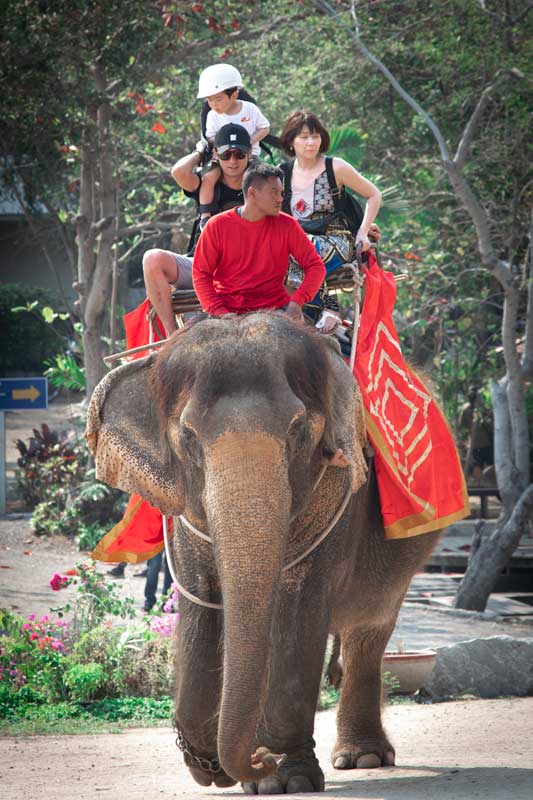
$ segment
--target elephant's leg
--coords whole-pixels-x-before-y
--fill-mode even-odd
[[[200,785],[207,786],[214,782],[217,786],[224,787],[232,786],[237,782],[221,771],[209,771],[209,762],[217,762],[217,749],[218,719],[222,681],[222,650],[221,643],[222,629],[221,612],[193,606],[187,599],[180,599],[180,619],[178,625],[176,669],[176,697],[175,720],[176,727],[183,738],[184,759],[193,777]]]
[[[362,629],[350,629],[341,633],[341,642],[343,669],[342,689],[337,716],[337,739],[332,752],[332,763],[337,769],[369,768],[395,764],[395,752],[382,727],[381,718],[382,685],[381,670],[382,656],[394,626],[394,618],[391,623],[381,627]]]
[[[286,754],[286,758],[275,774],[255,783],[244,783],[243,788],[247,793],[274,794],[324,791],[324,776],[314,752],[315,742],[313,736],[315,714],[327,639],[327,620],[324,611],[326,605],[304,592],[300,593],[282,594],[279,622],[274,633],[267,691],[262,719],[258,729],[259,744],[265,746],[274,753]]]

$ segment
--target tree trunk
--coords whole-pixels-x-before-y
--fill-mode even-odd
[[[484,611],[490,595],[502,571],[507,565],[523,534],[527,532],[530,528],[533,515],[533,485],[529,485],[522,494],[514,508],[510,517],[506,522],[501,518],[494,532],[487,538],[483,540],[476,552],[472,555],[468,568],[458,589],[454,604],[456,608],[465,608],[478,611]]]
[[[107,305],[111,290],[113,263],[112,249],[115,235],[116,191],[111,150],[111,107],[105,95],[105,79],[100,65],[93,67],[95,85],[101,99],[94,121],[87,123],[81,150],[80,211],[77,222],[78,256],[78,283],[76,287],[80,295],[80,308],[83,327],[83,348],[88,398],[105,373],[103,336],[106,332]]]

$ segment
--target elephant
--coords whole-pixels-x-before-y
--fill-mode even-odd
[[[314,719],[328,635],[340,635],[344,674],[331,761],[339,769],[379,767],[394,764],[396,754],[381,723],[381,661],[409,583],[438,540],[438,532],[407,539],[385,539],[373,458],[363,456],[364,428],[359,389],[348,366],[333,347],[313,329],[278,312],[257,312],[237,317],[203,319],[176,332],[159,352],[112,369],[96,388],[88,410],[87,439],[95,457],[98,478],[125,491],[139,494],[175,520],[171,546],[176,577],[189,595],[223,609],[202,606],[180,595],[176,646],[175,717],[178,741],[191,774],[201,786],[229,787],[240,781],[246,793],[298,793],[324,790],[324,776],[314,752]],[[322,466],[339,446],[351,460],[348,468]],[[327,528],[330,534],[301,559],[318,541]]]

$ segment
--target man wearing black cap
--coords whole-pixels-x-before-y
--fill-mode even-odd
[[[148,250],[143,256],[143,269],[147,295],[163,325],[168,337],[177,329],[171,303],[171,296],[173,289],[192,289],[192,257],[194,250],[194,245],[187,255],[180,255],[167,250],[157,249]],[[215,188],[214,199],[210,212],[214,214],[243,204],[242,180],[252,154],[250,136],[242,126],[229,124],[222,127],[216,135],[214,146],[221,170],[221,176]],[[171,173],[174,179],[188,197],[192,197],[198,203],[202,177],[196,171],[201,157],[199,152],[195,152],[179,160],[172,169]]]

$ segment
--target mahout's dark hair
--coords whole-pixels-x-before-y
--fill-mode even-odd
[[[275,165],[258,162],[250,165],[245,172],[243,178],[243,193],[245,197],[249,188],[252,186],[259,186],[263,184],[271,178],[277,178],[283,183],[283,173],[281,169]]]
[[[328,131],[318,117],[313,113],[303,108],[292,113],[285,121],[280,138],[281,147],[287,154],[293,156],[294,152],[293,142],[295,137],[300,134],[305,125],[311,133],[319,133],[321,137],[321,144],[319,152],[323,153],[327,152],[330,146],[330,137]]]
[[[223,90],[227,95],[229,97],[230,97],[237,91],[239,91],[239,87],[233,86],[235,87],[233,87]]]

